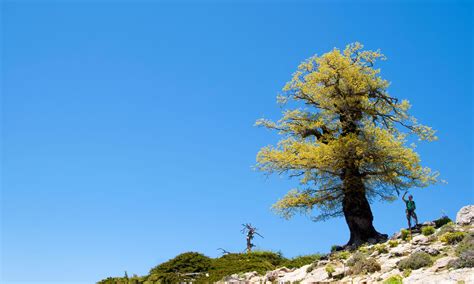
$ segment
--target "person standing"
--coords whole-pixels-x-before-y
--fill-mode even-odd
[[[416,206],[415,202],[413,201],[413,197],[411,194],[408,196],[408,200],[404,199],[407,193],[406,191],[402,197],[402,200],[405,202],[406,206],[406,215],[408,222],[408,226],[410,230],[411,228],[411,219],[412,217],[415,221],[416,223],[416,227],[418,225],[418,221],[417,216],[415,212]]]

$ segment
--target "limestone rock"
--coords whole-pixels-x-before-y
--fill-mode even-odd
[[[449,257],[443,257],[438,259],[429,270],[436,272],[441,270],[447,267],[449,262],[452,260],[456,259],[455,257],[451,257],[447,256]]]
[[[429,244],[429,242],[430,242],[428,237],[423,235],[417,235],[413,237],[412,243],[416,245],[421,244]]]
[[[474,283],[474,268],[465,268],[451,271],[445,270],[442,272],[434,272],[421,269],[413,271],[411,275],[403,280],[403,284],[410,283],[424,284],[441,283],[445,284],[470,283]]]
[[[456,216],[456,224],[461,225],[474,225],[474,205],[469,205],[461,208],[458,212]]]
[[[433,256],[438,255],[440,253],[438,249],[429,246],[427,247],[419,247],[414,250],[413,249],[413,253],[421,251],[429,254]]]

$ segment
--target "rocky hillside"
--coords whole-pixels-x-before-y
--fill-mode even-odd
[[[312,264],[305,265],[299,268],[289,269],[285,267],[270,271],[264,275],[260,275],[256,272],[250,272],[230,275],[221,280],[220,283],[330,283],[334,282],[341,283],[474,283],[474,206],[470,205],[462,208],[457,214],[455,224],[446,217],[430,222],[426,222],[411,231],[403,230],[395,234],[386,243],[369,244],[352,251],[335,251]]]

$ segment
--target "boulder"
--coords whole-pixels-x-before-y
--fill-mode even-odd
[[[309,264],[304,266],[303,266],[300,268],[293,270],[295,271],[289,272],[281,276],[281,274],[278,280],[280,283],[292,283],[300,281],[306,277],[308,273],[307,271],[308,269],[311,265]]]
[[[433,256],[438,255],[440,253],[439,250],[430,246],[426,247],[419,247],[414,250],[413,253],[419,252],[421,251],[429,254]]]
[[[447,256],[449,257],[443,257],[436,260],[436,261],[430,269],[432,271],[437,272],[441,270],[442,270],[448,266],[449,262],[457,258],[453,257]]]
[[[391,249],[390,252],[390,256],[393,257],[400,257],[408,254],[409,252],[410,254],[411,249],[409,244],[402,244],[396,247]]]
[[[461,225],[473,225],[474,223],[474,205],[469,205],[461,208],[458,212],[456,216],[456,224]]]
[[[430,241],[428,237],[423,235],[415,235],[412,240],[412,244],[417,245],[421,245],[428,244]]]

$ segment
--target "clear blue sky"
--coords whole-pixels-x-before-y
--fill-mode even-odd
[[[2,36],[2,157],[1,196],[2,282],[93,282],[109,276],[122,276],[123,272],[144,274],[155,265],[185,251],[198,251],[212,257],[219,256],[218,247],[237,252],[243,249],[246,241],[239,231],[242,223],[252,221],[266,238],[256,240],[260,249],[280,250],[287,256],[327,251],[332,244],[344,244],[349,238],[343,218],[315,224],[304,216],[285,221],[270,211],[270,206],[297,182],[281,177],[268,178],[252,170],[259,147],[277,142],[276,134],[252,126],[261,117],[278,119],[280,110],[274,98],[300,62],[310,56],[358,40],[371,49],[381,48],[389,59],[381,65],[383,76],[392,82],[390,94],[412,101],[414,116],[438,130],[440,141],[418,145],[424,164],[441,172],[448,184],[413,191],[421,221],[440,217],[442,209],[452,218],[460,207],[473,202],[473,57],[472,2],[397,2],[354,4],[347,2],[292,3],[182,2],[178,4],[142,2],[85,1],[61,2],[4,1],[1,6]],[[405,225],[404,205],[398,202],[373,205],[376,228],[390,234]]]

